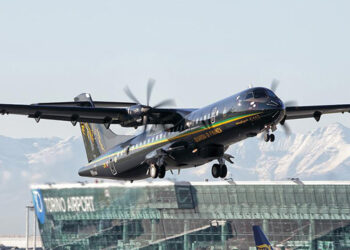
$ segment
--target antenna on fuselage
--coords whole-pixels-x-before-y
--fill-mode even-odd
[[[249,84],[248,87],[249,89],[253,88],[253,84]]]

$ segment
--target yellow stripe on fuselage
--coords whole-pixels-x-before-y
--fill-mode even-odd
[[[243,115],[227,119],[213,124],[214,125],[210,125],[207,127],[201,127],[193,131],[189,131],[177,136],[168,139],[164,139],[149,143],[138,147],[131,150],[129,151],[134,151],[134,150],[143,148],[159,144],[166,142],[170,142],[187,136],[202,132],[206,130],[207,130],[233,122],[247,118],[257,115],[261,114],[263,112],[258,112],[260,113],[256,113],[247,115]],[[90,166],[96,163],[101,161],[115,156],[120,153],[124,151],[125,149],[122,150],[102,157],[102,158],[95,160],[91,162],[86,166]]]

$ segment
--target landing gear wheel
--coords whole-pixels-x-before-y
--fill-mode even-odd
[[[272,134],[270,136],[270,141],[273,142],[275,141],[275,136],[276,135]]]
[[[227,166],[225,165],[221,165],[220,168],[220,176],[221,178],[225,178],[227,175]]]
[[[218,178],[220,175],[220,165],[218,164],[214,164],[212,167],[212,175],[214,178]]]
[[[159,171],[158,178],[162,179],[163,178],[164,178],[166,174],[166,170],[165,166],[161,166],[160,168],[159,166]]]
[[[266,133],[264,136],[264,140],[265,142],[269,142],[270,140],[270,134]]]
[[[149,169],[149,173],[152,178],[154,179],[158,177],[159,173],[159,169],[156,165],[152,164]]]

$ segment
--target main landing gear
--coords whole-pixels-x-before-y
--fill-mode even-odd
[[[212,176],[215,178],[225,178],[227,175],[227,166],[224,164],[214,164],[212,167]]]
[[[153,179],[154,177],[154,179],[158,177],[158,178],[163,179],[165,177],[166,173],[166,169],[164,165],[158,166],[154,164],[152,164],[149,169],[149,174]]]

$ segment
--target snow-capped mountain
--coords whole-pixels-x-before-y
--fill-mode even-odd
[[[276,132],[276,141],[272,143],[267,143],[257,138],[252,138],[241,142],[231,147],[227,152],[235,156],[235,165],[228,165],[229,176],[236,180],[285,180],[296,176],[302,180],[350,180],[350,129],[337,123],[317,129],[305,134],[294,134],[289,137],[280,132]],[[0,218],[1,224],[6,226],[0,227],[0,234],[7,234],[24,232],[25,207],[31,200],[29,186],[34,183],[92,181],[92,179],[83,178],[78,176],[78,169],[87,162],[85,151],[81,137],[72,137],[67,139],[51,138],[16,139],[0,136]],[[175,170],[174,176],[168,172],[166,178],[174,180],[201,181],[205,179],[214,180],[211,176],[211,163],[200,167],[181,171],[179,176]]]
[[[230,147],[228,153],[232,154],[235,158],[235,164],[229,167],[229,176],[237,180],[286,180],[289,178],[299,178],[302,180],[350,180],[350,129],[338,123],[335,123],[325,127],[314,130],[305,134],[293,134],[287,138],[281,131],[276,133],[276,141],[273,143],[267,143],[258,138],[252,138],[241,142]],[[197,168],[193,170],[197,177],[207,178],[211,179],[210,174],[210,166]]]

